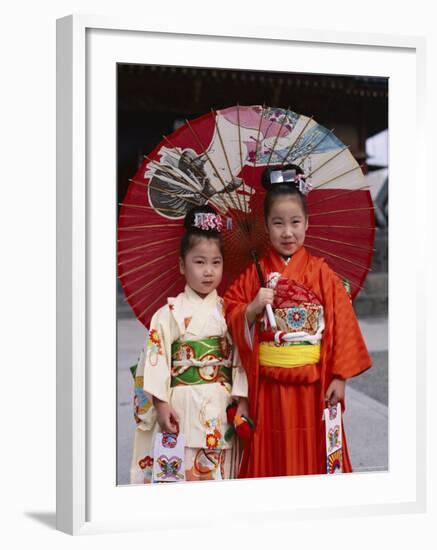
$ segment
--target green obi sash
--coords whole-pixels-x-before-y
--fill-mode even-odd
[[[230,358],[231,354],[231,348],[229,343],[226,338],[220,337],[211,337],[200,340],[192,341],[183,341],[177,340],[172,345],[171,387],[183,385],[196,385],[200,384],[220,382],[232,384],[232,371]]]

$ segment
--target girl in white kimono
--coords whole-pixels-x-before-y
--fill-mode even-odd
[[[185,444],[184,457],[186,481],[236,478],[236,455],[232,451],[235,438],[224,439],[229,426],[226,409],[234,401],[238,401],[236,416],[247,415],[247,380],[243,367],[234,365],[240,361],[233,351],[223,312],[223,301],[215,291],[221,281],[223,269],[222,241],[220,235],[222,224],[220,216],[209,206],[194,207],[187,214],[184,225],[186,232],[181,241],[179,264],[186,281],[185,290],[176,297],[167,299],[167,303],[152,316],[147,345],[140,357],[135,376],[135,419],[137,423],[131,469],[131,483],[150,483],[152,479],[153,459],[152,447],[154,434],[158,431],[169,434],[183,434]]]

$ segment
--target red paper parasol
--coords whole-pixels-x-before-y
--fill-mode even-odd
[[[334,134],[310,118],[285,109],[256,106],[235,106],[219,111],[214,111],[185,124],[160,143],[145,159],[130,184],[120,210],[118,234],[118,265],[120,279],[128,301],[140,321],[147,326],[154,311],[164,304],[167,296],[175,295],[183,289],[184,281],[178,270],[179,241],[183,233],[182,222],[186,212],[194,205],[209,203],[221,213],[224,219],[225,263],[226,276],[219,291],[223,292],[225,286],[251,262],[250,249],[262,254],[268,246],[263,217],[263,203],[265,192],[261,185],[261,176],[267,165],[297,164],[302,168],[312,189],[307,196],[309,225],[304,245],[315,255],[323,256],[338,275],[350,283],[352,298],[359,291],[370,268],[373,253],[374,231],[373,203],[360,167],[346,146],[337,139]]]

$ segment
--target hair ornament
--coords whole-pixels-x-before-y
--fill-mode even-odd
[[[218,214],[206,212],[202,212],[200,213],[195,213],[193,227],[203,230],[207,231],[211,230],[221,232],[223,225],[222,217]]]
[[[302,194],[306,195],[311,191],[312,185],[307,181],[307,177],[304,173],[299,173],[294,169],[287,169],[283,170],[274,170],[270,172],[270,181],[271,185],[282,183],[293,183],[296,187]]]
[[[306,195],[312,190],[312,186],[310,182],[308,181],[307,180],[307,176],[303,174],[297,174],[295,177],[294,181],[296,184],[299,190],[302,194]]]

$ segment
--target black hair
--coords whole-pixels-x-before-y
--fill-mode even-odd
[[[300,166],[293,164],[286,164],[288,165],[270,166],[265,169],[262,176],[262,184],[267,192],[264,201],[264,216],[266,224],[274,201],[281,196],[287,196],[295,198],[299,201],[306,219],[307,217],[307,204],[304,196],[294,182],[290,181],[285,181],[277,183],[272,183],[272,172],[283,172],[294,171],[296,175],[303,175],[304,172]]]
[[[216,241],[222,256],[224,255],[224,251],[223,240],[220,232],[215,229],[209,229],[207,230],[199,228],[195,226],[195,220],[196,214],[213,214],[217,215],[217,212],[210,205],[203,205],[199,206],[196,206],[190,209],[185,216],[184,223],[185,232],[180,243],[180,257],[184,259],[189,251],[203,238]]]

